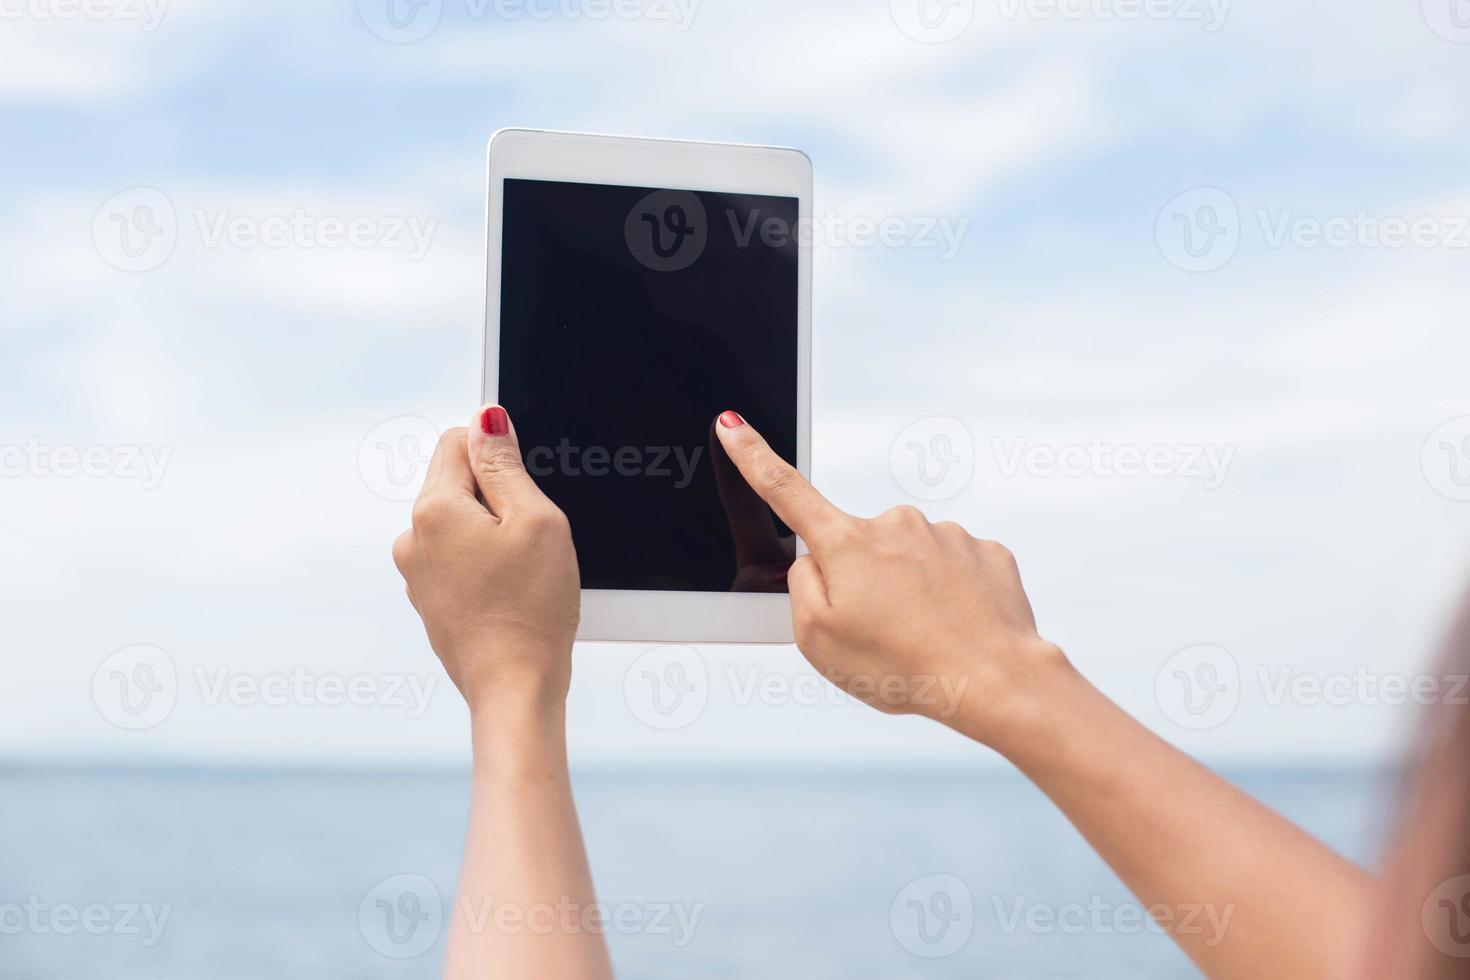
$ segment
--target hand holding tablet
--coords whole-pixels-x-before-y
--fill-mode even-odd
[[[513,426],[504,408],[489,406],[479,411],[469,427],[449,429],[441,438],[432,457],[424,485],[413,509],[413,527],[394,540],[393,559],[405,581],[408,597],[423,621],[431,645],[472,710],[486,709],[491,698],[531,696],[536,704],[556,704],[565,698],[570,679],[570,654],[578,623],[577,561],[566,519],[523,469]]]

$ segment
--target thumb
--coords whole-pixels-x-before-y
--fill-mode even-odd
[[[515,433],[506,410],[498,405],[487,405],[479,411],[469,429],[468,450],[470,467],[481,495],[492,513],[502,517],[509,513],[523,511],[546,499],[525,469]]]

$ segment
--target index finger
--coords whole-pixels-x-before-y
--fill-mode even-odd
[[[815,551],[831,538],[836,529],[851,520],[849,516],[829,502],[795,468],[773,451],[761,435],[736,412],[728,411],[720,416],[716,427],[722,445],[751,488],[774,510],[777,515]]]
[[[717,433],[720,427],[717,423],[712,426],[709,438],[710,450],[718,496],[725,512],[735,546],[737,566],[789,562],[790,558],[784,550],[769,507],[753,490],[732,461]]]

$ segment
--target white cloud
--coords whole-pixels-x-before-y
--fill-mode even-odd
[[[230,42],[231,27],[248,18],[270,14],[271,6],[252,5],[249,9],[216,0],[110,0],[82,5],[58,0],[9,0],[0,10],[0,105],[32,102],[90,106],[123,104],[180,82],[210,64],[210,57]]]
[[[952,45],[920,46],[896,31],[881,4],[705,3],[692,30],[675,36],[650,24],[469,23],[451,19],[419,45],[384,45],[341,9],[174,2],[157,32],[26,22],[0,33],[0,105],[160,115],[223,58],[264,51],[312,84],[350,81],[383,115],[355,129],[370,167],[342,181],[296,173],[290,162],[314,148],[310,132],[281,138],[279,172],[254,174],[187,155],[156,179],[183,219],[174,256],[152,273],[112,269],[90,240],[96,208],[134,179],[136,161],[101,160],[80,175],[17,182],[1,247],[3,335],[13,350],[4,441],[154,443],[174,451],[164,483],[149,492],[126,480],[46,479],[1,482],[0,553],[24,573],[1,602],[19,655],[0,699],[0,736],[22,751],[296,758],[458,758],[463,714],[448,687],[418,723],[373,711],[208,709],[189,702],[157,733],[124,739],[99,718],[85,694],[97,662],[127,643],[157,643],[187,668],[431,672],[435,667],[386,555],[408,507],[372,496],[356,467],[359,443],[384,418],[411,414],[454,425],[472,406],[481,302],[481,141],[501,123],[802,143],[816,151],[821,204],[851,213],[965,215],[978,226],[953,263],[893,250],[825,250],[818,256],[817,477],[839,503],[871,513],[902,499],[887,466],[891,439],[914,418],[941,413],[965,420],[985,454],[991,437],[1236,446],[1232,478],[1217,492],[1166,480],[1005,478],[983,457],[969,493],[928,508],[1017,547],[1043,623],[1109,691],[1173,736],[1152,701],[1153,670],[1178,648],[1224,642],[1245,662],[1395,666],[1424,657],[1464,570],[1460,506],[1436,495],[1419,470],[1419,445],[1439,422],[1464,413],[1461,256],[1251,250],[1209,277],[1183,276],[1155,252],[1155,209],[1182,187],[1223,179],[1243,205],[1463,208],[1460,109],[1441,98],[1467,71],[1409,11],[1366,2],[1320,9],[1236,4],[1226,28],[1000,20],[988,12]],[[580,650],[573,739],[585,759],[791,758],[791,744],[828,763],[858,755],[973,757],[942,731],[841,705],[737,707],[723,695],[688,733],[653,733],[622,708],[622,682],[637,648],[590,645]],[[206,247],[192,215],[223,208],[254,221],[296,209],[333,216],[410,214],[439,219],[429,253],[416,262],[393,250]],[[1371,758],[1390,746],[1403,712],[1246,708],[1236,722],[1189,745],[1207,754],[1279,761],[1283,741],[1303,758]],[[792,651],[708,650],[717,674],[748,662],[794,677]],[[434,125],[436,144],[399,139],[404,93]],[[1048,199],[1083,187],[1097,198],[1059,214]],[[1010,241],[992,233],[1001,217],[1019,227]]]

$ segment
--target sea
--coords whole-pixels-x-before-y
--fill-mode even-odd
[[[598,909],[479,909],[480,921],[508,929],[535,928],[553,915],[604,930],[619,978],[801,978],[805,980],[980,978],[1185,978],[1199,975],[1048,800],[1016,774],[971,771],[751,771],[716,769],[680,771],[575,771],[574,786],[600,901]],[[438,976],[469,801],[467,771],[288,771],[188,768],[100,769],[14,765],[0,770],[0,977],[207,980],[262,978],[423,980]],[[1368,770],[1255,770],[1225,775],[1355,860],[1373,863],[1392,819],[1390,775]],[[1224,937],[1230,911],[1180,903],[1176,921]],[[1203,832],[1191,847],[1214,846]]]

